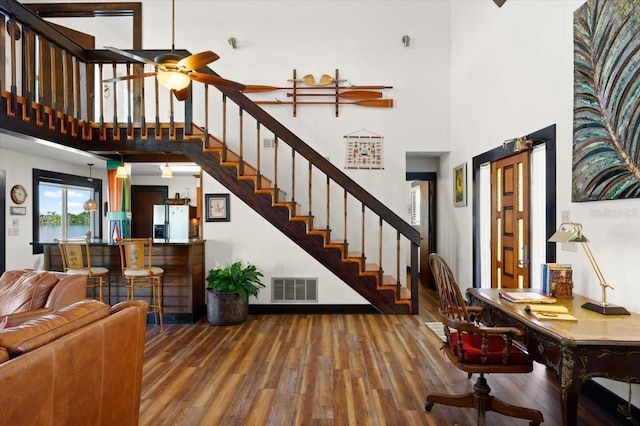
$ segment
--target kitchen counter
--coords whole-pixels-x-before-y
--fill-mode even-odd
[[[166,324],[177,323],[194,323],[206,313],[205,296],[205,271],[204,267],[205,251],[205,240],[200,239],[176,240],[154,240],[152,258],[154,265],[164,269],[163,284],[163,320]],[[109,274],[105,281],[105,302],[111,305],[126,300],[126,293],[125,280],[122,278],[119,245],[96,239],[90,241],[90,250],[92,266],[102,266],[109,269]],[[44,270],[62,271],[62,261],[58,247],[55,242],[40,242],[44,249]],[[135,293],[142,300],[149,301],[149,294],[141,290]],[[153,323],[153,319],[150,315],[150,322]]]

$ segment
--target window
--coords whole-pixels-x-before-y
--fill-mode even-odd
[[[33,242],[49,242],[55,239],[81,239],[90,231],[93,238],[100,238],[102,234],[101,223],[101,191],[102,181],[98,179],[34,169],[33,174],[33,193],[35,194],[33,208]],[[82,204],[91,197],[95,200],[99,208],[97,212],[85,212]],[[34,243],[33,254],[44,252],[41,245]]]

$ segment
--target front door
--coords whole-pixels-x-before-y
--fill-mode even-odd
[[[492,162],[491,183],[491,197],[492,219],[491,223],[492,277],[492,288],[530,288],[530,280],[528,255],[529,241],[529,150]]]

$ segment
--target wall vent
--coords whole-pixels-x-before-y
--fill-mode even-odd
[[[290,303],[301,303],[318,302],[318,294],[317,289],[318,278],[277,278],[273,277],[271,281],[272,295],[271,302]]]

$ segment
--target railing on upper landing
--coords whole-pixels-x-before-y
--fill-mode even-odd
[[[64,138],[77,140],[76,146],[91,151],[90,143],[102,141],[179,141],[187,139],[203,140],[205,149],[221,144],[223,162],[228,149],[240,158],[240,175],[244,164],[250,164],[258,186],[266,176],[275,191],[275,202],[288,202],[294,206],[292,216],[307,216],[308,230],[323,230],[326,243],[343,245],[343,257],[361,259],[363,273],[375,263],[380,283],[388,284],[388,276],[394,276],[399,299],[403,288],[411,289],[412,312],[417,314],[418,286],[417,282],[419,235],[415,229],[242,93],[213,87],[195,82],[190,85],[190,97],[180,103],[153,78],[135,79],[106,84],[102,80],[117,76],[153,71],[107,50],[87,50],[54,29],[26,8],[12,0],[0,0],[0,90],[8,115],[22,114],[24,120],[32,119],[48,127],[49,140],[65,143]],[[150,60],[167,51],[131,51]],[[179,50],[176,54],[187,57],[191,52]],[[198,71],[217,75],[207,67]],[[407,278],[406,265],[410,266],[411,275]],[[277,194],[286,194],[286,199],[279,199]],[[4,29],[15,28],[9,33]]]

